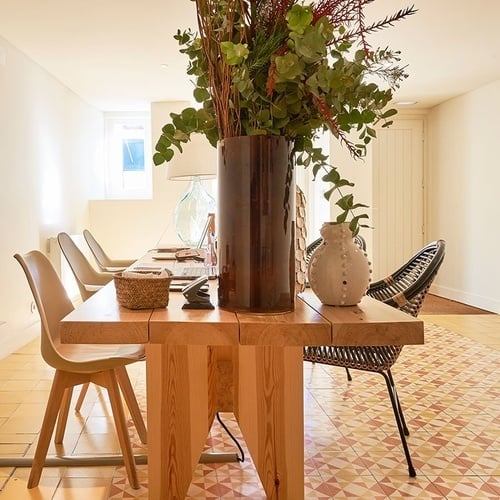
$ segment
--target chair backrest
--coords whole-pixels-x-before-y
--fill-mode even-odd
[[[115,272],[122,271],[133,264],[137,259],[113,259],[108,256],[90,232],[86,228],[83,232],[84,237],[94,256],[97,264],[100,270],[106,272]]]
[[[95,270],[78,247],[72,238],[66,232],[60,232],[57,238],[61,249],[73,273],[80,291],[81,296],[84,301],[94,294],[97,290],[113,279],[112,273],[100,273]]]
[[[59,325],[60,320],[74,309],[73,305],[66,292],[63,285],[51,263],[45,255],[35,250],[23,255],[15,254],[14,257],[19,263],[23,269],[30,287],[40,315],[41,325],[41,352],[44,359],[49,365],[58,368],[65,365],[65,361],[59,354],[57,348],[60,344]]]
[[[443,261],[445,253],[445,240],[437,240],[428,244],[419,251],[406,263],[389,276],[371,284],[367,292],[368,295],[416,317],[419,313],[426,295]]]
[[[104,251],[100,245],[91,233],[91,232],[86,229],[83,231],[83,235],[93,254],[100,269],[104,271],[108,267],[113,266],[112,260]]]

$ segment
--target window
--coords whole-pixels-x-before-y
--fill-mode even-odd
[[[122,142],[123,171],[144,171],[144,140],[135,138],[124,138]]]
[[[143,199],[152,198],[152,167],[150,147],[150,118],[149,113],[105,113],[105,167],[105,198]]]

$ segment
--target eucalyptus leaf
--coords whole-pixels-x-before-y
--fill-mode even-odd
[[[187,72],[194,82],[193,96],[200,109],[189,107],[179,113],[171,113],[169,121],[162,129],[153,158],[155,165],[170,161],[175,154],[180,154],[193,133],[202,133],[214,148],[220,139],[240,135],[281,135],[290,138],[297,165],[307,168],[326,185],[325,198],[334,197],[342,218],[357,227],[366,215],[352,212],[367,207],[354,201],[352,194],[343,193],[342,189],[352,186],[352,182],[343,178],[327,156],[315,144],[315,139],[328,130],[355,159],[366,156],[367,146],[376,136],[376,126],[389,127],[397,110],[387,108],[393,97],[393,92],[407,76],[404,67],[399,65],[400,53],[387,47],[372,47],[369,38],[372,33],[389,27],[415,12],[412,6],[370,24],[366,22],[365,5],[372,2],[353,0],[332,1],[270,0],[201,0],[195,2],[199,32],[178,29],[174,36],[180,51],[188,60]],[[332,159],[338,153],[334,149]]]

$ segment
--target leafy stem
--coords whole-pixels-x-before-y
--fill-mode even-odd
[[[196,4],[199,34],[186,30],[175,35],[182,53],[189,57],[188,74],[194,78],[194,96],[200,108],[188,107],[180,113],[172,113],[158,140],[153,160],[156,165],[168,162],[183,149],[193,133],[202,133],[214,147],[219,140],[238,135],[278,135],[286,137],[293,143],[297,165],[312,167],[314,179],[321,169],[321,180],[329,185],[324,197],[328,199],[335,193],[337,205],[342,211],[337,220],[350,221],[353,232],[357,232],[367,214],[355,215],[366,206],[355,202],[352,195],[344,195],[341,188],[351,185],[313,144],[320,133],[331,132],[355,159],[365,156],[368,144],[376,137],[375,125],[390,126],[396,110],[388,108],[394,90],[406,76],[405,67],[399,66],[399,52],[384,48],[372,48],[367,40],[369,34],[390,26],[415,12],[412,6],[368,25],[364,22],[364,7],[374,0],[318,0],[304,6],[300,0],[193,0]]]

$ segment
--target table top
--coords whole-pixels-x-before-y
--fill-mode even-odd
[[[297,297],[295,310],[289,313],[271,314],[253,314],[245,312],[231,312],[217,307],[212,310],[186,310],[181,308],[185,300],[181,292],[171,292],[168,306],[162,309],[130,310],[118,305],[113,281],[76,308],[61,321],[61,342],[68,343],[108,344],[115,343],[160,343],[190,345],[264,345],[287,346],[314,345],[399,345],[424,343],[423,322],[367,296],[356,306],[327,306],[321,303],[314,293],[308,289]],[[212,303],[216,303],[216,283],[211,282]]]

